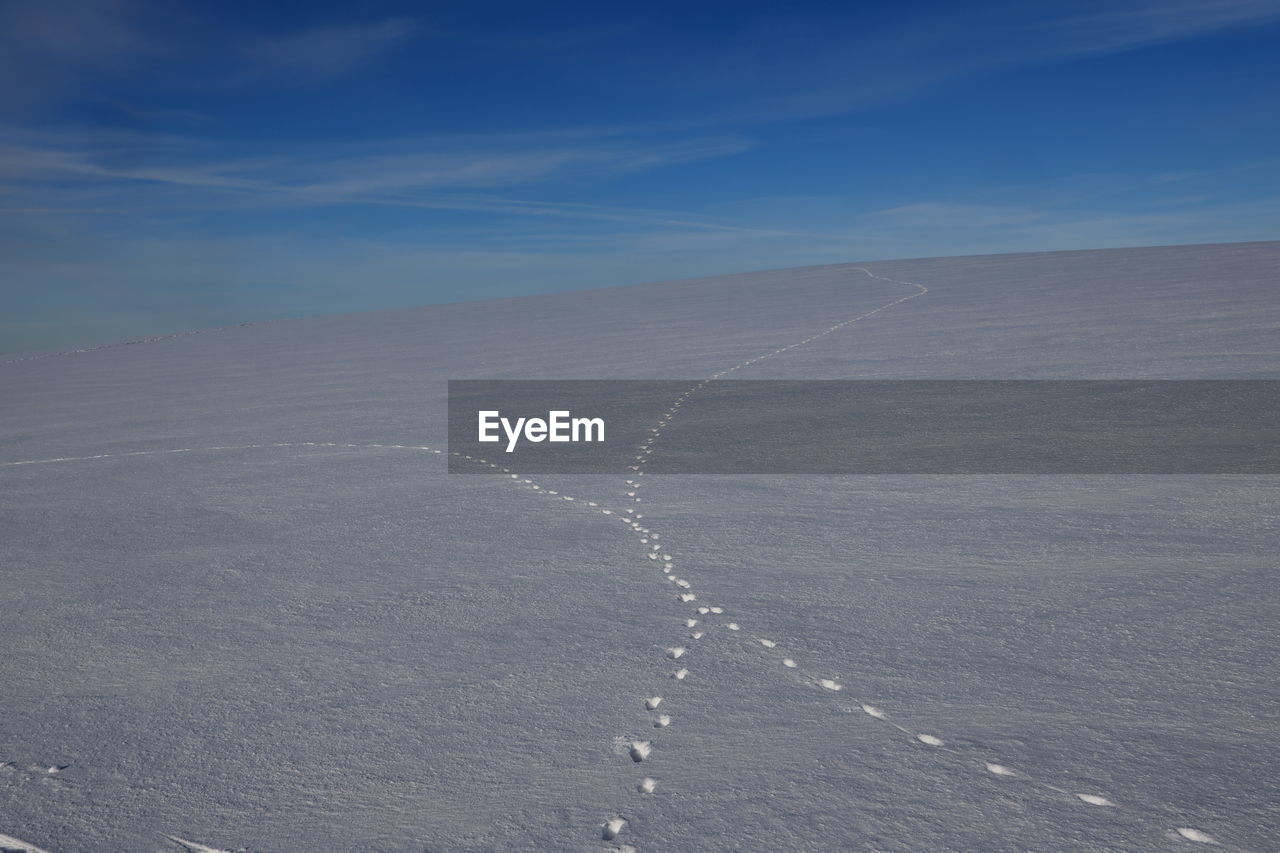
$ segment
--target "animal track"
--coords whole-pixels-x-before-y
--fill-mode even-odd
[[[850,324],[874,315],[893,306],[925,294],[929,291],[923,285],[913,284],[916,292],[824,330],[795,343],[756,356],[724,369],[697,383],[682,394],[672,403],[657,422],[635,458],[634,477],[626,481],[627,497],[639,500],[639,479],[644,473],[644,467],[661,433],[686,401],[710,382],[770,357],[775,356],[805,345]],[[871,704],[861,704],[860,709],[872,718],[883,721],[905,734],[912,734],[908,729],[888,719],[884,712]],[[1185,840],[1214,842],[1208,835],[1195,828],[1178,828],[1175,833]],[[1011,769],[998,763],[982,762],[984,769],[995,776],[1007,777],[1018,775]],[[919,733],[911,735],[920,743],[937,748],[945,748],[944,739],[932,734]],[[815,682],[828,691],[839,692],[843,690],[843,685],[831,678],[819,677]],[[1078,795],[1082,801],[1096,805],[1115,806],[1111,802],[1097,795]],[[699,606],[696,611],[701,615],[724,613],[721,606]],[[777,642],[769,639],[757,638],[760,645],[766,649],[776,649]],[[782,665],[788,669],[799,669],[798,664],[793,658],[782,658]],[[897,280],[877,275],[864,267],[859,269],[869,276],[889,281]],[[730,631],[738,631],[741,627],[736,621],[725,625]],[[656,541],[659,535],[645,530],[647,538]],[[687,627],[693,627],[697,620],[687,621]],[[670,561],[670,555],[664,555],[663,560]]]
[[[728,367],[699,382],[678,397],[659,420],[635,460],[625,495],[633,504],[641,503],[640,486],[645,464],[653,452],[653,445],[686,401],[710,382],[770,357],[788,352],[928,292],[922,285],[911,284],[917,291],[788,345],[783,346]],[[618,511],[548,489],[501,466],[479,458],[455,453],[453,455],[507,474],[512,485],[606,516],[619,518],[647,547],[646,557],[662,566],[665,575],[684,590],[693,585],[671,575],[675,558],[659,544],[660,534],[638,523],[644,516],[630,507]],[[278,443],[196,448],[177,448],[0,462],[0,467],[74,462],[115,458],[277,448],[361,448],[423,451],[442,456],[442,450],[423,445],[361,444],[334,442],[282,442]],[[944,748],[945,742],[933,734],[916,734],[888,718],[885,712],[870,704],[860,704],[860,711],[927,745]],[[1022,776],[1030,782],[1064,795],[1065,791],[997,763],[980,761],[983,770],[998,777]],[[1179,827],[1169,831],[1170,836],[1193,843],[1218,844],[1208,833],[1194,827]],[[625,750],[637,764],[649,758],[653,748],[651,741],[629,740]],[[617,815],[602,825],[602,838],[613,842],[628,824],[628,819]],[[192,853],[232,853],[175,836],[163,836]],[[0,835],[0,853],[10,849],[27,853],[48,853],[9,836]],[[1074,794],[1079,801],[1089,805],[1117,808],[1116,804],[1098,794]],[[29,767],[30,774],[52,780],[66,766],[46,765]],[[829,691],[843,691],[843,685],[832,679],[818,676],[816,683]],[[643,777],[638,790],[642,793],[653,793],[657,783],[650,777]],[[698,606],[699,615],[724,613],[723,606]],[[682,645],[666,649],[668,658],[680,659],[687,650]],[[690,673],[684,667],[671,674],[673,679],[683,682]],[[663,713],[654,722],[655,728],[667,727],[671,718]],[[800,669],[794,658],[781,658],[784,668]],[[20,773],[13,764],[0,764],[0,773]],[[758,638],[759,645],[768,650],[776,648],[777,642]],[[692,592],[679,595],[681,603],[693,602],[697,597]],[[897,281],[860,268],[868,276],[888,281]],[[724,627],[737,632],[741,626],[735,621]],[[698,620],[688,619],[685,627],[693,628]],[[699,630],[695,639],[705,634]]]

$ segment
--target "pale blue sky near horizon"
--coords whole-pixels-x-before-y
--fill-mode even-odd
[[[1052,0],[1042,3],[655,2],[641,5],[568,2],[159,3],[154,0],[53,0],[0,7],[0,351],[52,348],[268,319],[350,312],[805,265],[926,256],[1280,239],[1280,50],[1280,0]]]

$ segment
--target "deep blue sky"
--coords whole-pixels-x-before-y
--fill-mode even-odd
[[[777,267],[901,257],[1280,238],[1280,0],[1087,0],[992,3],[704,2],[624,4],[533,2],[186,3],[139,0],[54,0],[0,5],[0,351],[56,346],[271,318],[364,310]]]

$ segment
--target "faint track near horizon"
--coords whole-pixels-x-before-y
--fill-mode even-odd
[[[52,358],[83,354],[111,349],[162,342],[184,337],[221,332],[237,328],[259,325],[265,322],[279,322],[277,321],[254,321],[230,325],[168,333],[80,347],[32,353],[0,361],[0,367],[15,364]]]

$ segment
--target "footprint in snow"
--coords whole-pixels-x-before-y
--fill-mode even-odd
[[[651,711],[656,709],[663,701],[662,697],[658,696],[655,696],[645,700],[645,708]]]
[[[1180,827],[1175,830],[1178,835],[1187,840],[1195,842],[1217,845],[1219,843],[1207,834],[1197,829],[1189,827]]]
[[[616,839],[628,822],[624,818],[616,817],[605,822],[602,828],[602,836],[604,840],[611,841]]]
[[[1091,794],[1077,794],[1076,796],[1085,803],[1096,806],[1110,807],[1114,807],[1115,804],[1102,796]]]
[[[630,745],[628,753],[634,762],[640,763],[652,753],[652,743],[648,741],[633,741]]]
[[[939,747],[944,745],[944,741],[934,735],[926,734],[918,734],[914,737],[920,742],[930,746]]]

